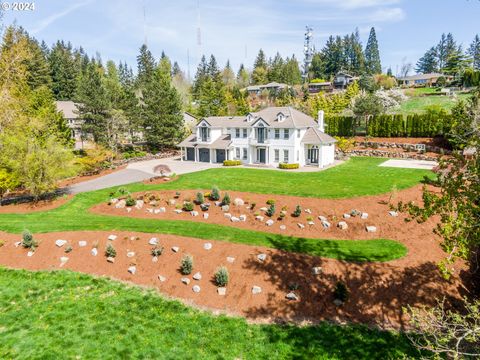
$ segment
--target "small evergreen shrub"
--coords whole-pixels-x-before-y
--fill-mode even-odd
[[[281,212],[279,215],[278,219],[281,220],[283,220],[285,217],[286,216],[284,212]]]
[[[266,210],[266,215],[270,217],[272,217],[275,213],[275,204],[271,204],[267,211]]]
[[[254,201],[252,204],[251,202],[250,209],[252,210],[256,207],[256,203]]]
[[[70,245],[67,245],[65,249],[65,253],[69,253],[73,251],[73,247],[69,244]]]
[[[225,193],[224,197],[222,201],[222,205],[230,205],[231,201],[230,197],[228,193]]]
[[[306,219],[308,222],[313,221],[313,217],[311,216],[307,216]]]
[[[192,256],[188,255],[186,255],[182,258],[180,268],[182,274],[185,275],[190,275],[193,270],[193,260]]]
[[[174,198],[177,199],[179,198],[181,194],[179,194],[181,193],[177,191],[175,194]]]
[[[275,200],[271,199],[268,199],[266,202],[267,205],[271,205],[275,204]]]
[[[25,248],[33,248],[33,250],[36,246],[36,243],[31,232],[28,230],[24,230],[22,234],[22,246]]]
[[[334,298],[343,302],[345,302],[347,301],[349,296],[349,292],[347,287],[345,283],[341,281],[338,281],[336,284],[333,295],[334,295]]]
[[[110,257],[115,258],[116,256],[116,251],[112,244],[108,244],[106,248],[105,255],[106,257]]]
[[[3,247],[5,243],[4,241],[0,240],[0,247]]]
[[[216,285],[220,287],[223,287],[227,285],[229,281],[229,274],[227,268],[222,266],[218,268],[214,275]]]
[[[192,202],[186,201],[185,203],[184,201],[183,209],[188,212],[193,211],[194,207],[194,204]]]
[[[224,160],[223,162],[223,166],[238,166],[242,164],[241,160]]]
[[[299,168],[299,164],[297,163],[280,163],[279,166],[280,169],[297,169]]]
[[[299,206],[301,205],[297,205],[292,215],[294,217],[299,217],[301,215],[302,211],[301,207]]]
[[[220,199],[220,195],[219,190],[217,187],[213,187],[210,195],[210,199],[213,201],[218,201]]]
[[[129,192],[125,187],[121,187],[117,190],[118,194],[123,195],[128,195],[129,193]]]
[[[126,206],[131,207],[136,205],[136,200],[130,196],[126,199]]]
[[[196,202],[199,206],[200,205],[204,203],[204,197],[203,193],[199,192],[197,192],[196,197]]]
[[[157,246],[151,249],[151,254],[153,257],[157,257],[161,255],[162,255],[164,248],[160,246]]]
[[[283,211],[287,211],[287,206],[285,205],[280,209]]]

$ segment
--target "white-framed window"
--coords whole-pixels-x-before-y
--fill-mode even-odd
[[[243,160],[247,160],[247,148],[243,148]]]
[[[275,129],[275,139],[280,139],[280,129]]]
[[[243,129],[243,138],[247,138],[247,129]]]
[[[284,139],[289,139],[289,129],[284,129]]]
[[[200,127],[200,137],[202,142],[206,142],[209,141],[210,135],[210,129],[205,126],[201,126],[203,127]]]
[[[275,149],[274,152],[274,160],[275,162],[279,162],[280,160],[280,153],[279,149]]]
[[[289,161],[289,150],[284,150],[284,163],[288,163]]]
[[[236,159],[240,159],[240,148],[235,148],[235,155]]]
[[[236,138],[240,138],[240,130],[241,129],[237,128],[235,130],[235,136]]]

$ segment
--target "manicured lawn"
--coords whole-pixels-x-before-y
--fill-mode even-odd
[[[302,327],[271,325],[248,325],[244,319],[222,316],[216,316],[187,307],[176,301],[165,300],[151,290],[145,290],[111,281],[70,272],[32,272],[0,269],[0,357],[7,359],[140,359],[327,359],[380,359],[413,358],[420,357],[403,334],[373,330],[363,326],[340,326],[323,323],[317,326]]]
[[[424,94],[433,93],[435,92],[435,89],[427,88],[425,89],[416,89],[415,96],[410,97],[408,100],[401,104],[400,108],[394,111],[397,113],[419,113],[423,112],[430,106],[439,106],[443,108],[448,111],[456,104],[457,100],[462,99],[466,99],[470,96],[467,94],[459,94],[456,99],[448,96],[433,95],[431,96],[423,96]]]

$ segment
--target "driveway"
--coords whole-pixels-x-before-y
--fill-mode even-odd
[[[204,170],[216,167],[221,167],[223,164],[197,163],[186,161],[181,161],[177,158],[169,158],[137,162],[129,164],[126,168],[110,174],[90,180],[72,185],[66,190],[70,193],[74,194],[91,191],[143,181],[152,177],[161,175],[161,171],[156,168],[169,169],[163,171],[164,176],[172,173],[181,174]]]

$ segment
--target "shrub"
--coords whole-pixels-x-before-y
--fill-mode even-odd
[[[275,204],[275,200],[271,199],[270,199],[266,201],[266,204],[269,205]]]
[[[337,139],[336,147],[343,152],[345,152],[351,150],[355,145],[355,139],[353,138],[347,138],[343,137],[335,136],[336,141]]]
[[[197,192],[196,197],[196,203],[199,205],[204,203],[204,197],[203,193],[199,192]]]
[[[226,192],[222,201],[222,205],[230,205],[231,200],[229,194],[227,193]]]
[[[297,163],[280,163],[279,166],[280,169],[297,169],[299,168],[299,164]]]
[[[140,157],[144,157],[148,154],[146,152],[138,150],[132,150],[130,151],[129,151],[122,153],[122,155],[124,159],[130,159]]]
[[[252,210],[256,207],[256,203],[254,201],[252,204],[251,202],[250,209]]]
[[[118,194],[123,195],[128,195],[129,193],[129,191],[124,187],[120,187],[117,191]]]
[[[130,196],[126,199],[126,206],[132,207],[130,206],[135,206],[136,202],[136,200]]]
[[[266,210],[266,215],[270,217],[272,217],[274,215],[275,211],[275,204],[271,204],[267,211]]]
[[[220,195],[219,190],[217,187],[213,187],[210,195],[210,199],[213,201],[218,201],[220,199]]]
[[[302,210],[300,206],[301,205],[297,205],[292,215],[294,217],[298,217],[302,214]]]
[[[185,203],[184,201],[183,209],[188,212],[193,211],[194,207],[193,203],[188,201],[186,201]]]
[[[182,258],[180,268],[182,274],[185,275],[190,275],[193,270],[193,260],[192,256],[188,255],[186,255]]]
[[[287,206],[285,205],[280,209],[283,211],[287,211]]]
[[[176,204],[175,207],[175,209],[179,210],[182,209],[182,205],[180,204]]]
[[[181,193],[177,191],[175,194],[174,198],[177,199],[179,198],[181,194],[179,194]]]
[[[334,298],[343,302],[346,302],[348,298],[349,294],[348,288],[347,288],[346,284],[341,281],[340,281],[336,283],[336,284],[333,295],[334,295]]]
[[[151,249],[151,255],[155,257],[156,257],[160,256],[163,252],[164,248],[160,246],[157,246]]]
[[[115,258],[116,256],[116,251],[112,244],[108,244],[106,248],[105,255],[106,257],[110,257]]]
[[[241,160],[224,160],[223,162],[223,166],[238,166],[242,164]]]
[[[278,219],[281,220],[283,220],[285,217],[286,216],[284,212],[281,212],[279,215]]]
[[[227,285],[229,281],[229,274],[227,268],[222,266],[218,268],[214,275],[216,285],[220,287],[223,287]]]
[[[25,248],[34,248],[36,247],[36,243],[31,232],[28,230],[24,230],[22,234],[22,246]]]
[[[69,244],[70,245],[67,245],[65,249],[65,253],[71,253],[69,252],[73,251],[73,247]]]
[[[313,221],[313,217],[311,216],[307,216],[306,219],[308,222]]]
[[[3,247],[5,243],[4,241],[0,240],[0,247]]]
[[[205,196],[203,197],[209,199],[211,197],[211,193],[210,192],[205,192],[203,195]]]

